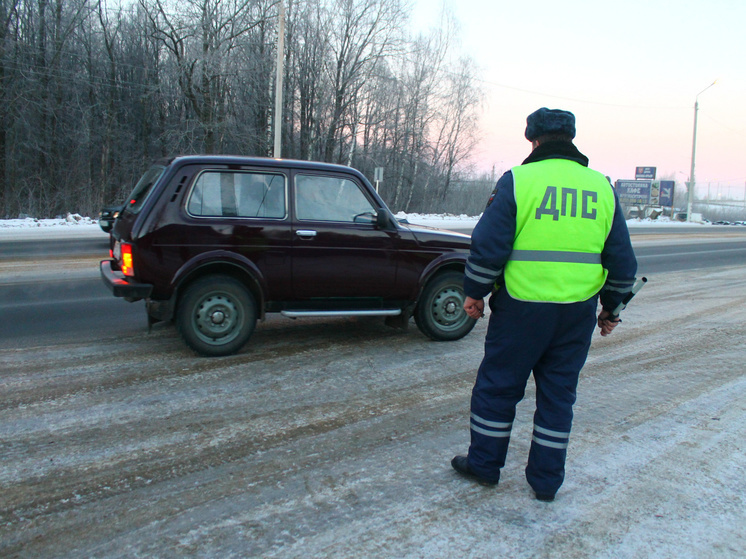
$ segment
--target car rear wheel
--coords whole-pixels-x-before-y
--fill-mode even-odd
[[[221,356],[233,354],[243,347],[253,332],[256,324],[257,316],[256,305],[250,292],[241,282],[229,276],[215,275],[202,278],[189,285],[179,303],[176,313],[177,327],[186,344],[199,354],[206,356]]]
[[[416,324],[423,333],[430,338],[437,341],[448,341],[457,340],[463,337],[471,331],[476,323],[475,319],[470,318],[463,309],[465,298],[463,287],[463,274],[455,271],[447,271],[436,275],[426,284],[414,314]]]

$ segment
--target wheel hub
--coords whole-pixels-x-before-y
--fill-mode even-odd
[[[194,322],[199,332],[208,339],[216,340],[230,336],[238,323],[239,313],[234,302],[229,298],[223,295],[213,295],[205,298],[199,306],[194,317]]]
[[[438,323],[444,326],[448,326],[452,325],[456,322],[462,320],[463,308],[463,300],[461,295],[456,289],[445,289],[434,299],[433,317]]]
[[[211,320],[214,325],[219,325],[223,323],[226,317],[225,318],[225,313],[222,311],[216,311],[211,315]]]

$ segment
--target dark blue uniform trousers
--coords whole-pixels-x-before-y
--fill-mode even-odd
[[[478,372],[471,400],[471,443],[468,454],[469,466],[478,476],[497,482],[504,466],[517,404],[523,398],[529,375],[533,371],[536,387],[536,405],[533,434],[526,470],[527,480],[536,493],[554,495],[562,483],[579,373],[586,360],[596,322],[597,297],[578,303],[564,304],[523,302],[512,299],[503,287],[490,300],[491,316],[485,342],[485,355]]]

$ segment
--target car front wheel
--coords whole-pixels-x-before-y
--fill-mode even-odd
[[[436,275],[426,284],[414,314],[416,324],[423,334],[436,341],[448,341],[457,340],[463,337],[471,331],[476,323],[476,320],[469,317],[463,307],[465,299],[463,288],[463,274],[455,271],[447,271]]]
[[[240,281],[228,276],[215,275],[202,278],[189,285],[179,303],[176,313],[177,327],[186,344],[196,352],[204,356],[221,356],[233,354],[243,347],[253,332],[256,324],[257,316],[256,305],[250,292]]]

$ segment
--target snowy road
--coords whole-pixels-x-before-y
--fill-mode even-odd
[[[477,486],[456,476],[448,462],[468,447],[468,397],[481,354],[486,320],[461,342],[439,344],[427,341],[413,326],[407,334],[386,328],[380,320],[275,321],[261,324],[244,353],[222,359],[198,359],[186,353],[173,328],[157,326],[151,335],[107,336],[95,346],[67,341],[53,346],[0,349],[0,557],[410,557],[702,558],[743,557],[746,546],[746,380],[743,367],[746,342],[746,275],[743,267],[655,275],[625,313],[623,325],[609,338],[596,337],[581,380],[565,484],[554,503],[538,503],[522,476],[530,437],[533,389],[520,405],[507,465],[498,488]]]

